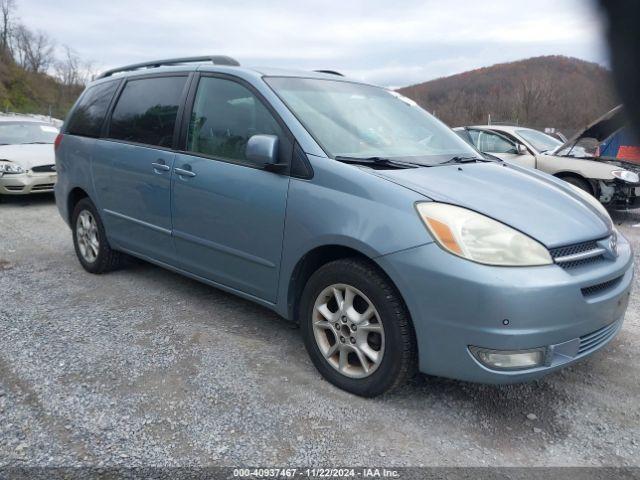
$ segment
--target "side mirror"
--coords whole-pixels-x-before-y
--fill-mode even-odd
[[[525,155],[529,153],[529,152],[526,146],[520,143],[517,143],[516,146],[517,154],[520,155]]]
[[[278,155],[278,137],[274,135],[267,135],[259,134],[251,136],[246,144],[245,155],[247,160],[265,168],[277,165]]]

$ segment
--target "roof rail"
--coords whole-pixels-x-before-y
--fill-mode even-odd
[[[344,77],[345,76],[341,73],[333,70],[313,70],[318,73],[322,73]]]
[[[97,79],[105,78],[117,73],[137,70],[144,68],[156,68],[162,66],[166,66],[200,62],[210,62],[216,65],[235,66],[240,66],[240,63],[236,60],[228,56],[220,55],[216,55],[212,56],[206,56],[192,57],[176,58],[152,61],[134,64],[118,68],[111,69],[104,72],[97,77]]]

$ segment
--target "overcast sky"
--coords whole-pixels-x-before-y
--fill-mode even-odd
[[[601,20],[590,0],[326,0],[229,0],[184,0],[178,1],[156,0],[17,0],[19,17],[28,27],[45,31],[61,44],[67,44],[100,69],[159,58],[205,54],[226,54],[235,57],[244,65],[262,65],[308,69],[335,69],[364,80],[386,86],[403,86],[492,64],[540,55],[561,54],[606,64],[607,60],[603,46]]]

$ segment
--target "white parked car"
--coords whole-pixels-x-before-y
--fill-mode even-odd
[[[531,168],[535,168],[560,178],[586,191],[600,200],[602,204],[615,208],[631,208],[640,206],[640,165],[593,157],[589,158],[579,158],[574,155],[563,155],[563,143],[555,138],[536,130],[519,126],[486,125],[453,128],[457,133],[483,153],[488,153],[508,162]]]
[[[52,192],[56,181],[55,160],[53,144],[59,132],[58,128],[52,123],[32,116],[4,115],[0,114],[0,195],[21,195],[44,192]]]

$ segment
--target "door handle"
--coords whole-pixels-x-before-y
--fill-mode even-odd
[[[152,163],[152,165],[155,171],[159,173],[162,171],[170,171],[171,167],[165,164],[164,161],[160,160],[157,162]]]
[[[179,168],[174,168],[174,172],[178,175],[184,177],[194,177],[197,175],[193,171]]]

